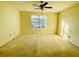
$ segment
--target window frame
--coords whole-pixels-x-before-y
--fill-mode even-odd
[[[39,16],[37,15],[32,15],[31,17],[31,24],[32,29],[41,29],[46,29],[47,17],[48,16],[40,15]],[[32,18],[33,16],[37,16],[38,17],[37,20],[38,21],[32,21],[35,19]],[[46,18],[44,19],[46,20],[42,19],[43,20],[45,21],[42,21],[41,22],[41,18],[39,18],[44,16]],[[33,23],[37,23],[37,25],[38,23],[37,28],[35,28],[35,25],[34,27]],[[43,25],[44,27],[45,28],[42,27]],[[42,25],[41,26],[41,24],[42,24]]]

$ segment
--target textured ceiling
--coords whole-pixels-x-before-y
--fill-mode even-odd
[[[48,3],[49,4],[45,6],[52,6],[54,8],[50,9],[44,9],[45,12],[59,12],[74,5],[78,3],[79,3],[79,1],[47,1]],[[8,3],[15,7],[19,10],[24,11],[33,11],[38,12],[42,11],[38,9],[34,10],[34,9],[38,7],[31,5],[34,4],[38,4],[39,5],[40,4],[39,1],[9,1],[6,3]]]

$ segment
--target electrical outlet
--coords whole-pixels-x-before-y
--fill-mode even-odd
[[[11,34],[8,35],[11,37]]]
[[[68,37],[71,38],[71,36]]]

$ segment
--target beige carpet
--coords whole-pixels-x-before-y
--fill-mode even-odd
[[[32,34],[34,35],[30,34],[32,35],[29,34],[25,34],[27,35],[20,35],[15,38],[6,44],[2,47],[0,49],[0,56],[20,56],[18,57],[27,56],[79,56],[79,48],[70,43],[66,40],[63,39],[56,35],[52,35],[42,34],[43,35],[37,34],[39,35]]]

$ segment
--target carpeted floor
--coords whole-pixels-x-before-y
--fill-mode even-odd
[[[63,39],[56,35],[50,35],[44,34],[40,35],[39,33],[38,35],[32,34],[34,35],[30,34],[26,34],[24,35],[20,35],[15,38],[0,48],[0,56],[14,57],[12,56],[16,57],[20,56],[18,57],[24,57],[29,56],[27,57],[31,56],[34,57],[35,56],[42,57],[49,56],[47,57],[52,56],[79,56],[79,48],[74,45],[70,43],[66,40]]]

